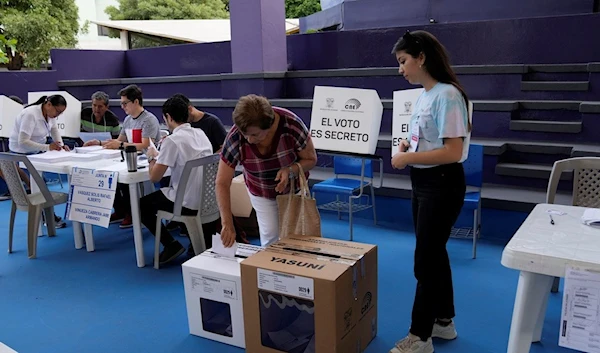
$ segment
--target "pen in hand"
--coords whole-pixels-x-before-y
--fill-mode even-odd
[[[548,214],[550,215],[548,215],[550,219],[550,224],[554,225],[555,223],[553,219],[552,215]]]

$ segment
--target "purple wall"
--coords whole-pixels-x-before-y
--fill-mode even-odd
[[[122,77],[127,77],[127,68],[125,51],[107,50],[85,50],[63,49],[53,49],[51,52],[52,68],[57,71],[59,80],[64,80],[75,79],[79,80],[84,79],[102,79]]]
[[[456,65],[481,64],[505,64],[586,63],[600,60],[600,45],[589,40],[581,33],[600,33],[600,14],[583,15],[474,22],[403,27],[376,30],[350,31],[288,36],[288,59],[292,70],[371,67],[388,67],[397,65],[394,57],[390,52],[397,39],[408,30],[424,29],[434,34],[446,47],[451,55],[452,63]],[[356,54],[360,47],[360,55]]]
[[[0,94],[8,96],[11,95],[15,95],[21,98],[25,102],[27,101],[28,91],[58,90],[57,83],[57,72],[53,70],[47,70],[45,71],[6,71],[0,72]]]
[[[500,1],[458,0],[449,1],[439,0],[419,1],[403,0],[360,0],[343,2],[343,30],[350,30],[395,27],[393,26],[421,25],[428,24],[431,17],[439,23],[491,20],[531,17],[554,16],[589,13],[593,13],[594,0],[504,0]]]
[[[127,64],[129,77],[175,76],[182,75],[214,74],[231,72],[231,59],[230,42],[218,42],[215,43],[187,44],[153,48],[135,49],[126,52]]]

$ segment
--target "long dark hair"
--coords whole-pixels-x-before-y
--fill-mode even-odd
[[[439,42],[437,38],[430,33],[425,31],[419,30],[412,32],[407,31],[395,44],[391,54],[396,54],[401,51],[403,51],[417,59],[422,52],[426,58],[423,66],[431,77],[437,81],[442,83],[451,84],[459,90],[465,102],[466,108],[468,113],[469,101],[467,95],[460,83],[450,64],[449,56],[444,46]],[[468,130],[471,131],[471,123],[468,118]]]
[[[67,106],[67,103],[64,97],[61,95],[56,94],[56,95],[47,96],[43,96],[41,97],[35,102],[27,105],[25,108],[35,105],[38,105],[43,104],[47,102],[50,102],[52,106],[56,107],[59,106]]]

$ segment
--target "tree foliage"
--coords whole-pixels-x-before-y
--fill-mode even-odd
[[[111,20],[165,20],[188,19],[209,19],[228,18],[229,15],[225,9],[225,3],[221,0],[118,0],[120,7],[111,6],[107,7],[105,11],[109,16]]]
[[[285,0],[286,14],[286,18],[296,18],[305,17],[322,10],[321,9],[320,0]]]
[[[77,43],[77,35],[80,29],[78,22],[78,8],[73,0],[0,0],[0,26],[3,34],[7,40],[16,40],[15,49],[11,50],[5,46],[4,51],[9,60],[9,68],[20,69],[20,64],[24,62],[26,66],[38,68],[43,63],[48,62],[51,48],[73,48]]]

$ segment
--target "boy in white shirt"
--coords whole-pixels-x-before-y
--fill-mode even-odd
[[[186,162],[211,155],[212,151],[212,145],[208,138],[202,130],[193,128],[188,122],[188,104],[180,98],[172,97],[165,102],[162,108],[164,120],[172,134],[165,138],[161,145],[160,153],[153,148],[149,149],[147,153],[150,161],[149,170],[151,182],[157,182],[161,180],[168,168],[171,168],[171,178],[170,185],[144,197],[140,201],[141,221],[155,236],[157,215],[158,209],[172,212],[179,182]],[[196,215],[198,206],[202,182],[200,168],[192,171],[186,190],[182,211],[182,215]],[[161,265],[168,263],[182,254],[186,250],[169,232],[163,224],[161,232],[161,242],[164,248],[159,257]]]

